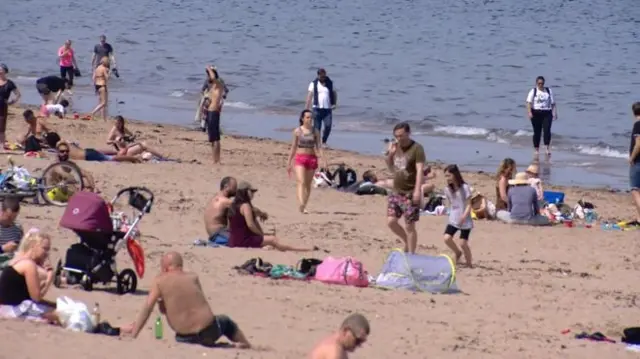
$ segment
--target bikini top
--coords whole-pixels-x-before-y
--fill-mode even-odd
[[[316,140],[314,131],[309,132],[305,133],[301,126],[298,130],[299,130],[298,135],[298,147],[301,148],[311,149],[315,148],[316,144]]]
[[[5,305],[18,305],[25,300],[30,299],[30,297],[25,277],[16,271],[12,266],[7,266],[2,272],[0,276],[0,304]]]

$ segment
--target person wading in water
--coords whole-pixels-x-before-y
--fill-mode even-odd
[[[529,91],[526,101],[527,112],[533,128],[533,144],[536,158],[539,154],[539,149],[541,136],[544,131],[544,138],[543,138],[547,156],[551,155],[550,145],[551,141],[551,133],[552,121],[557,119],[557,106],[552,91],[547,87],[545,87],[545,78],[539,75],[536,80],[536,87]]]

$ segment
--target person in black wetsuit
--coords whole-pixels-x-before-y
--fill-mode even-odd
[[[21,96],[19,89],[12,80],[8,79],[7,75],[9,71],[7,66],[3,64],[0,64],[0,149],[5,145],[5,135],[8,116],[8,106],[18,102]],[[12,92],[14,96],[13,100],[10,100]]]
[[[61,97],[64,90],[70,89],[70,84],[68,79],[52,75],[40,78],[36,82],[36,87],[38,92],[41,96],[43,100],[43,105],[51,104],[55,104],[59,103]]]

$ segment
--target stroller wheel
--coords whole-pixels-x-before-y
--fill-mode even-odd
[[[118,294],[132,293],[136,292],[137,286],[137,277],[135,273],[132,269],[126,269],[118,274],[117,279],[117,290]]]
[[[85,275],[82,276],[81,283],[82,286],[85,291],[92,291],[93,289],[93,283],[90,277],[85,274]]]
[[[59,260],[56,266],[56,268],[54,274],[54,279],[53,283],[56,288],[60,288],[61,287],[62,277],[61,279],[62,271],[62,262],[63,261]]]

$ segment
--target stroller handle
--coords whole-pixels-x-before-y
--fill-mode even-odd
[[[154,200],[154,195],[152,191],[145,187],[140,187],[134,186],[132,187],[128,187],[121,190],[117,193],[112,202],[113,203],[121,196],[125,193],[129,195],[130,200],[135,197],[136,194],[140,195],[144,194],[148,195],[148,199],[146,199],[146,203],[141,204],[137,205],[132,205],[142,212],[149,213],[153,204]]]
[[[137,192],[143,192],[149,195],[149,201],[153,203],[154,197],[154,195],[152,191],[145,187],[139,187],[135,186],[133,187],[128,187],[121,190],[116,194],[116,197],[118,197],[125,193],[127,193],[131,194]]]

